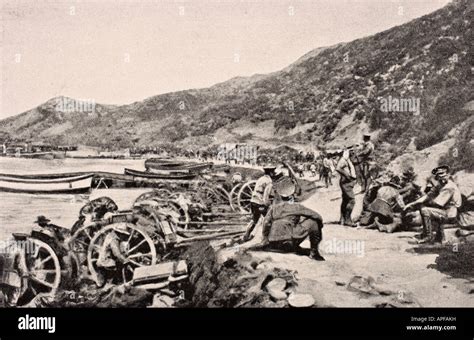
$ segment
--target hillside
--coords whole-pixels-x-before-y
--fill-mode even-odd
[[[119,106],[97,104],[94,113],[76,112],[63,113],[57,106],[64,98],[54,98],[36,108],[0,122],[0,132],[18,138],[118,148],[145,145],[157,145],[168,142],[203,146],[225,140],[248,140],[269,139],[260,136],[273,136],[272,140],[324,145],[328,143],[349,144],[353,142],[349,136],[359,137],[362,131],[375,131],[381,151],[389,159],[401,153],[413,142],[417,149],[423,149],[442,141],[451,130],[472,115],[472,108],[465,105],[473,100],[473,8],[469,0],[457,0],[438,11],[372,36],[312,51],[281,71],[269,74],[234,78],[208,88],[187,90],[159,95],[131,104]],[[382,109],[381,101],[388,98],[420,100],[420,112],[397,112]]]

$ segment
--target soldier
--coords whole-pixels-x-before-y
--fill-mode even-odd
[[[322,166],[322,170],[321,174],[324,179],[326,187],[327,189],[331,184],[332,186],[332,178],[333,166],[332,162],[326,153],[323,156]]]
[[[259,178],[256,183],[251,198],[250,205],[252,216],[252,221],[243,237],[243,241],[248,241],[250,238],[253,230],[261,217],[265,217],[269,207],[270,203],[270,196],[272,188],[273,181],[276,176],[276,166],[268,165],[263,167],[264,175]]]
[[[130,236],[125,227],[119,226],[114,229],[114,230],[107,234],[99,250],[99,255],[96,263],[99,270],[98,272],[97,283],[100,288],[106,283],[112,283],[118,280],[120,280],[123,269],[129,264],[129,259],[124,254],[120,235]]]
[[[399,191],[402,196],[405,203],[407,203],[417,200],[421,195],[421,187],[415,183],[416,175],[414,171],[413,167],[410,167],[404,171],[402,175],[401,182],[401,188]]]
[[[51,244],[59,256],[65,256],[68,254],[68,250],[65,246],[65,241],[70,235],[69,229],[52,224],[50,220],[44,216],[38,216],[36,221],[34,223],[38,224],[44,234],[49,236],[53,243]]]
[[[341,225],[352,226],[353,222],[351,218],[352,211],[355,205],[355,201],[354,186],[356,182],[356,175],[354,166],[349,158],[350,154],[349,150],[345,150],[339,155],[341,155],[339,160],[337,164],[336,170],[340,175],[340,182],[339,182],[342,194],[342,199],[340,211],[341,215],[340,222]]]
[[[405,206],[403,199],[399,192],[400,186],[400,179],[398,176],[394,176],[386,183],[385,183],[377,190],[376,197],[373,202],[369,205],[367,209],[372,215],[372,225],[368,225],[367,228],[376,228],[380,231],[393,232],[397,230],[400,226],[401,222],[400,214],[399,213]]]
[[[275,182],[275,189],[281,200],[273,204],[270,208],[264,220],[262,233],[263,238],[261,244],[254,247],[259,250],[273,249],[293,251],[300,254],[308,254],[299,246],[308,236],[310,243],[309,258],[319,261],[325,261],[319,252],[319,244],[322,239],[322,232],[323,224],[322,217],[317,213],[309,209],[298,203],[294,203],[294,198],[296,187],[292,180],[287,177]]]
[[[365,192],[369,185],[370,179],[370,164],[369,164],[373,157],[374,145],[371,141],[371,136],[368,134],[363,134],[363,142],[357,153],[357,157],[359,162],[359,166],[361,179],[361,183],[362,191]]]
[[[448,223],[455,222],[458,214],[458,209],[461,207],[462,201],[461,193],[458,187],[449,176],[449,166],[444,165],[431,170],[438,184],[436,189],[433,187],[428,193],[417,200],[407,205],[405,210],[416,205],[421,204],[420,212],[423,226],[423,230],[419,243],[429,243],[431,244],[435,242],[442,243],[444,239],[444,233],[443,224]]]

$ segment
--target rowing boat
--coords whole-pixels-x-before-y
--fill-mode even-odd
[[[181,179],[185,180],[189,179],[193,179],[197,176],[196,175],[195,173],[165,173],[167,172],[159,173],[147,172],[130,169],[125,168],[125,171],[124,171],[126,175],[130,175],[136,177],[146,178],[163,179]]]
[[[147,170],[165,170],[169,171],[174,170],[187,170],[191,172],[199,172],[203,170],[212,168],[213,164],[212,162],[200,163],[183,162],[167,163],[159,163],[161,162],[156,163],[151,161],[146,161],[145,166]]]
[[[0,191],[40,194],[70,194],[83,193],[89,191],[91,187],[92,178],[95,174],[89,173],[81,174],[73,173],[71,174],[36,175],[24,175],[0,174]]]

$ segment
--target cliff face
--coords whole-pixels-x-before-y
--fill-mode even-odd
[[[209,138],[225,130],[231,136],[235,127],[245,123],[258,127],[268,121],[275,138],[291,142],[308,142],[325,144],[360,130],[375,130],[385,152],[395,155],[402,153],[412,140],[417,148],[421,149],[442,141],[450,130],[467,119],[472,113],[465,105],[473,99],[473,9],[469,0],[458,0],[433,13],[369,37],[312,51],[281,71],[266,75],[257,75],[246,78],[238,77],[211,87],[163,94],[127,105],[119,106],[95,104],[94,113],[76,109],[81,104],[64,98],[54,98],[36,108],[0,122],[0,131],[20,138],[113,147],[127,147],[135,145],[155,145],[166,142],[187,143],[209,143]],[[65,102],[74,103],[66,113],[60,105]],[[242,139],[259,138],[254,133]]]

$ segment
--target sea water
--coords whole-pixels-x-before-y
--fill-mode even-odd
[[[51,223],[68,228],[72,227],[78,216],[80,208],[91,199],[107,196],[115,200],[120,209],[129,209],[135,198],[142,193],[151,189],[102,189],[98,190],[92,190],[90,194],[73,195],[69,194],[32,194],[0,192],[1,207],[0,212],[0,240],[10,239],[11,233],[29,233],[34,225],[37,216],[43,215],[50,219]],[[124,168],[129,168],[144,171],[144,160],[85,159],[76,159],[72,158],[48,160],[5,157],[0,157],[0,173],[15,174],[40,174],[74,172],[101,171],[124,174]]]

